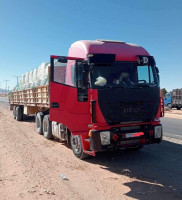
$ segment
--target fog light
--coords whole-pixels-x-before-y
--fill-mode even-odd
[[[160,126],[155,126],[154,129],[155,134],[154,135],[155,138],[161,138],[162,136],[162,127]]]
[[[114,134],[112,138],[114,141],[117,141],[119,137],[118,136],[117,134]]]
[[[108,131],[102,131],[104,132],[100,132],[101,144],[104,145],[109,145],[110,143],[110,132]]]

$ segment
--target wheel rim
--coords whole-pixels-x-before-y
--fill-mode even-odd
[[[40,121],[38,117],[37,118],[37,123],[36,121],[37,125],[38,130],[40,127]]]
[[[44,127],[44,132],[47,132],[48,128],[47,127],[47,122],[45,120],[43,125]]]
[[[72,136],[72,143],[73,149],[77,152],[79,152],[81,148],[81,141],[79,136]]]

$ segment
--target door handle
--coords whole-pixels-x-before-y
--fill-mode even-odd
[[[59,108],[59,103],[55,102],[52,102],[51,104],[51,108]]]

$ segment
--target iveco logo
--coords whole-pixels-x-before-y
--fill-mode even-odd
[[[141,111],[140,107],[126,107],[128,108],[124,108],[124,112],[127,113],[136,113]]]

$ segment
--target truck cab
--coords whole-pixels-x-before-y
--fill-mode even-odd
[[[68,56],[51,56],[51,68],[49,89],[50,93],[50,100],[49,119],[52,124],[52,134],[63,140],[70,141],[74,154],[78,157],[82,159],[90,155],[94,156],[96,152],[113,149],[134,148],[141,148],[145,144],[160,143],[162,140],[162,126],[159,118],[164,115],[164,107],[163,100],[160,96],[159,76],[159,72],[154,59],[144,48],[137,45],[118,41],[95,40],[97,41],[78,41],[72,44],[69,50]]]
[[[164,99],[164,105],[170,109],[172,109],[172,94],[170,93],[166,93]]]

